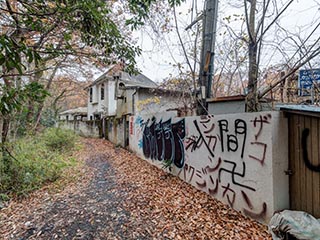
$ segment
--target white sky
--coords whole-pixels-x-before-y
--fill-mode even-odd
[[[181,55],[177,45],[177,40],[176,33],[173,32],[170,36],[170,42],[168,42],[169,46],[161,48],[159,51],[154,51],[154,47],[151,39],[146,33],[139,32],[134,35],[138,40],[138,44],[143,51],[142,55],[137,58],[137,64],[142,73],[154,81],[158,82],[165,78],[169,77],[171,74],[175,75],[176,73],[172,66],[168,63],[173,62],[171,56],[172,55],[179,61],[183,61],[183,57]],[[283,16],[281,20],[283,22],[282,26],[286,27],[290,32],[297,33],[303,30],[305,35],[301,34],[304,38],[320,20],[320,0],[295,0]],[[225,16],[236,13],[240,14],[243,13],[243,9],[241,9],[226,7],[227,0],[219,0],[219,12],[218,19],[220,20]],[[183,12],[184,14],[178,17],[182,16],[186,24],[191,23],[190,14],[186,14],[192,3],[192,0],[187,0],[182,6],[177,9],[177,12]],[[270,53],[269,56],[265,55],[265,61],[269,63],[276,61],[273,55],[273,59]],[[199,1],[198,9],[203,9],[203,4]],[[233,0],[234,3],[238,2],[242,4],[243,0]],[[320,30],[318,30],[315,36],[320,36]],[[281,0],[284,4],[288,2],[288,0]],[[280,1],[277,1],[281,7]],[[219,32],[219,25],[218,30]]]

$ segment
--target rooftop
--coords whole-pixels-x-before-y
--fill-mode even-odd
[[[59,115],[72,114],[87,114],[87,107],[80,107],[73,109],[69,109],[59,113]]]
[[[281,105],[277,107],[282,111],[289,112],[299,114],[311,115],[315,115],[319,116],[320,114],[320,108],[319,106],[309,105]]]
[[[155,87],[159,86],[145,75],[141,74],[132,75],[124,71],[120,70],[118,65],[116,64],[117,65],[112,65],[108,67],[106,72],[104,73],[88,86],[84,89],[87,89],[92,86],[97,84],[102,81],[107,79],[110,80],[115,80],[115,76],[119,76],[119,80],[125,83],[125,85],[132,86],[154,87]]]

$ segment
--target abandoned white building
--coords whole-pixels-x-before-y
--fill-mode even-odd
[[[129,116],[137,114],[149,114],[169,111],[173,111],[175,116],[188,115],[188,107],[190,103],[190,99],[189,95],[182,92],[175,91],[171,91],[159,88],[157,84],[142,74],[132,75],[121,70],[121,66],[117,65],[113,65],[109,69],[86,88],[88,95],[88,100],[87,117],[89,121],[100,120],[101,125],[99,127],[100,136],[105,138],[118,145],[125,147],[128,145],[129,137],[128,138]]]
[[[117,106],[117,86],[128,82],[131,85],[149,87],[156,87],[158,85],[145,76],[141,74],[135,75],[131,75],[126,72],[119,70],[120,69],[119,65],[113,65],[103,74],[91,84],[86,88],[88,92],[88,110],[87,114],[88,116],[88,120],[94,120],[101,119],[107,117],[116,116]]]

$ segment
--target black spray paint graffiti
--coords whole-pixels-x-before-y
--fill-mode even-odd
[[[235,152],[237,151],[239,146],[238,135],[243,135],[243,140],[241,148],[241,158],[243,158],[246,141],[247,129],[247,125],[245,121],[240,119],[236,119],[234,123],[234,129],[235,134],[225,134],[229,132],[228,120],[222,120],[218,121],[219,125],[221,142],[221,149],[223,153],[225,149],[224,145],[227,144],[227,149],[228,153],[230,151]]]
[[[308,129],[310,128],[305,128],[302,132],[302,137],[301,141],[303,154],[303,159],[305,163],[305,164],[311,171],[320,172],[320,165],[316,166],[311,163],[309,157],[308,158],[307,143],[307,139],[309,135],[310,130]]]
[[[218,179],[219,177],[219,182],[221,182],[221,176],[222,172],[224,172],[230,174],[231,178],[233,184],[248,189],[252,191],[256,191],[254,188],[240,183],[236,181],[236,176],[242,178],[244,178],[246,173],[246,166],[245,162],[242,162],[242,171],[236,172],[237,164],[234,162],[226,160],[224,160],[224,162],[231,165],[233,167],[229,168],[220,168],[219,170]]]
[[[153,117],[150,124],[150,119],[148,119],[144,125],[142,144],[143,152],[145,157],[160,161],[165,160],[170,160],[179,168],[183,167],[184,163],[184,151],[183,140],[185,136],[185,120],[183,119],[175,123],[171,123],[171,119],[164,122],[160,121],[161,122],[156,123],[156,118]]]
[[[197,134],[186,136],[185,145],[185,150],[191,152],[201,151],[206,153],[203,157],[207,157],[209,161],[206,160],[207,164],[201,167],[196,167],[187,162],[178,175],[188,182],[192,182],[198,188],[204,190],[213,196],[219,196],[226,200],[232,208],[237,201],[243,201],[242,210],[248,215],[258,219],[264,219],[267,212],[267,205],[265,202],[254,204],[250,198],[260,190],[256,184],[248,184],[247,176],[247,166],[252,164],[251,160],[258,162],[261,166],[265,166],[265,161],[268,156],[268,148],[267,144],[264,140],[264,134],[266,131],[266,125],[271,124],[272,117],[270,114],[254,116],[251,120],[238,119],[234,120],[223,119],[215,120],[213,115],[192,121]],[[223,154],[228,152],[239,153],[232,160],[222,159]],[[221,147],[217,152],[216,147]]]
[[[209,131],[202,133],[196,120],[194,120],[194,125],[197,130],[199,134],[199,136],[192,136],[187,138],[186,145],[186,150],[190,149],[191,147],[191,152],[195,151],[196,149],[200,148],[203,143],[209,152],[212,157],[214,157],[214,152],[217,141],[217,137],[209,134],[208,133],[213,130],[214,126],[210,128]]]
[[[245,178],[246,171],[246,167],[245,162],[242,162],[242,169],[238,170],[237,168],[237,164],[231,161],[223,160],[220,157],[217,162],[206,166],[201,169],[192,166],[186,163],[183,168],[178,174],[179,177],[181,173],[183,173],[182,178],[187,182],[194,181],[197,187],[201,189],[207,189],[208,193],[213,196],[217,194],[220,188],[222,191],[222,197],[226,198],[230,206],[233,207],[236,199],[236,192],[234,187],[238,186],[242,188],[242,193],[245,201],[250,209],[248,212],[254,209],[250,200],[246,193],[243,190],[249,190],[256,193],[256,189],[250,186],[243,184],[239,182]],[[229,175],[231,181],[223,182],[221,174]],[[263,215],[264,211],[261,215]]]

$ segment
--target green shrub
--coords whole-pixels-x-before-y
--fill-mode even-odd
[[[47,147],[54,151],[58,150],[59,151],[65,151],[69,150],[73,148],[75,144],[76,136],[73,132],[69,130],[65,130],[58,128],[50,128],[45,130],[42,136],[42,140],[43,140]]]
[[[56,122],[56,118],[54,110],[50,109],[45,109],[47,110],[44,110],[41,116],[40,123],[45,127],[54,127],[54,126]]]
[[[0,154],[0,194],[10,194],[25,195],[29,192],[39,188],[46,183],[54,181],[60,177],[64,168],[72,165],[75,161],[71,159],[70,154],[75,145],[76,137],[72,132],[59,129],[48,129],[38,136],[27,136],[12,143],[8,148],[10,152],[9,159],[10,157],[10,169],[4,170],[3,166],[3,160]]]

